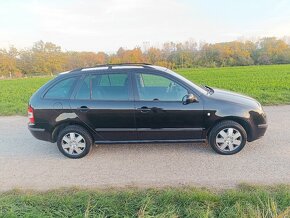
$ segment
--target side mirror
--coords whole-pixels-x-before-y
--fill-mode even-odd
[[[191,94],[187,94],[189,95],[185,95],[182,100],[183,104],[186,104],[184,105],[196,102],[198,102],[198,101],[195,95]]]

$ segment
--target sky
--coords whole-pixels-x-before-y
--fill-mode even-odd
[[[260,37],[274,36],[279,37],[290,36],[290,0],[24,0],[0,0],[0,47],[7,48],[12,45],[18,48],[30,48],[34,42],[41,40],[54,43],[61,46],[64,51],[70,50],[79,51],[97,51],[114,52],[121,46],[128,49],[147,46],[158,46],[167,41],[180,42],[188,40],[193,40],[199,42],[221,42],[239,39],[256,39]]]

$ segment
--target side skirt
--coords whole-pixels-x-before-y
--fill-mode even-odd
[[[124,144],[135,143],[178,143],[195,142],[206,142],[206,139],[190,139],[186,140],[139,140],[123,141],[95,141],[95,143],[104,144],[121,144],[126,143]]]

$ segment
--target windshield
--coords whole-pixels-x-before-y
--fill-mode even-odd
[[[163,67],[159,69],[161,70],[171,74],[172,75],[180,79],[186,83],[191,86],[195,89],[199,91],[199,92],[203,94],[207,94],[208,92],[208,90],[207,89],[203,89],[203,88],[195,84],[189,80],[175,72],[169,69],[165,68],[164,69]]]

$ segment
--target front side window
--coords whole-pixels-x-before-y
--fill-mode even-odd
[[[130,88],[129,77],[127,73],[113,73],[111,74],[96,74],[87,76],[83,81],[76,95],[76,99],[83,99],[104,100],[129,100],[129,90]]]
[[[188,94],[188,91],[183,87],[177,83],[165,77],[157,75],[149,74],[144,74],[140,73],[142,74],[136,74],[136,80],[137,88],[140,100],[150,101],[154,100],[165,101],[181,101],[184,96]]]
[[[74,85],[77,79],[77,77],[73,77],[71,78],[70,78],[62,80],[56,84],[51,88],[48,91],[45,95],[44,97],[46,98],[59,99],[67,99],[69,98]]]

